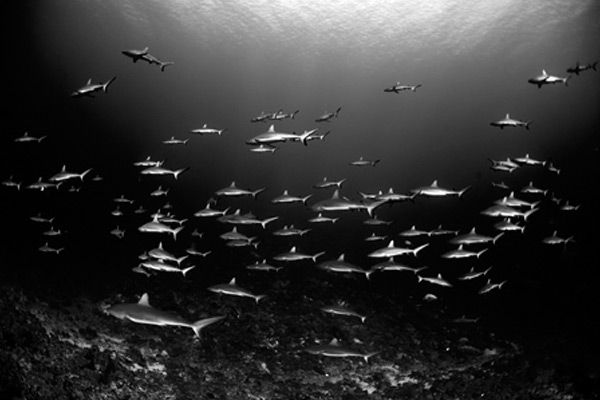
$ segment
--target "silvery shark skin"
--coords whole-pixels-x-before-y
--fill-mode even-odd
[[[471,257],[479,258],[484,253],[488,250],[487,248],[477,252],[465,250],[462,244],[456,249],[442,254],[441,258],[452,259],[456,259],[473,258]]]
[[[574,237],[575,236],[570,236],[566,238],[559,237],[556,230],[554,230],[552,235],[543,239],[542,242],[545,244],[555,245],[559,245],[560,244],[565,245],[571,242],[575,242]]]
[[[499,205],[494,205],[482,211],[481,214],[492,217],[513,218],[515,217],[522,218],[527,222],[528,217],[539,209],[536,208],[532,209],[526,212],[522,212],[513,208],[507,206]]]
[[[570,79],[570,75],[566,77],[561,77],[549,75],[545,70],[542,70],[542,74],[529,79],[528,82],[532,84],[537,85],[538,89],[545,85],[551,84],[562,83],[568,86],[568,80]]]
[[[230,185],[218,190],[214,193],[218,196],[236,197],[245,196],[250,196],[254,198],[259,194],[265,190],[265,188],[261,188],[253,191],[239,188],[236,185],[235,181],[232,181]]]
[[[384,92],[389,93],[399,93],[403,91],[409,91],[416,92],[416,90],[420,87],[422,87],[422,84],[412,85],[403,85],[399,83],[401,82],[396,82],[396,84],[390,87],[384,89]]]
[[[149,167],[140,171],[140,174],[145,175],[171,175],[177,180],[179,175],[184,172],[190,169],[188,167],[176,170],[172,170],[164,168],[160,166],[155,166],[153,167]]]
[[[306,130],[301,134],[292,133],[276,132],[274,125],[270,125],[267,131],[256,136],[246,141],[246,144],[253,145],[270,145],[274,143],[280,143],[294,141],[298,141],[307,146],[307,139],[312,135],[317,132],[318,129],[315,129],[307,131]]]
[[[369,166],[373,167],[377,165],[380,161],[379,159],[373,160],[365,160],[363,156],[359,156],[359,160],[353,161],[348,164],[351,166],[356,166],[358,167]]]
[[[379,249],[369,254],[368,256],[374,258],[389,258],[393,257],[407,254],[412,255],[416,257],[421,250],[429,246],[429,243],[424,244],[415,248],[403,248],[395,247],[394,240],[391,240],[387,246]]]
[[[240,287],[236,283],[236,279],[234,276],[229,283],[225,284],[220,284],[208,287],[208,290],[215,293],[236,296],[253,298],[258,305],[260,300],[264,299],[267,295],[254,295],[249,291]]]
[[[525,156],[521,157],[514,158],[514,161],[520,164],[529,165],[533,166],[536,165],[545,166],[546,162],[547,161],[541,161],[530,157],[529,153],[528,152]]]
[[[66,165],[63,165],[61,171],[48,179],[52,182],[60,182],[76,178],[78,178],[82,181],[87,174],[93,170],[91,168],[86,170],[81,173],[77,173],[69,172],[66,171]]]
[[[305,205],[306,205],[308,200],[312,197],[312,194],[302,197],[294,196],[289,194],[288,190],[284,190],[282,194],[283,195],[278,196],[270,201],[274,204],[278,204],[301,203]]]
[[[533,121],[522,121],[515,119],[511,118],[509,113],[507,113],[505,117],[503,119],[496,121],[490,123],[491,126],[498,127],[503,130],[506,127],[523,127],[527,130],[529,130],[529,127],[532,122]]]
[[[587,70],[592,70],[597,71],[597,67],[598,61],[588,64],[581,64],[577,61],[575,66],[574,67],[570,67],[565,71],[569,73],[574,73],[578,76],[580,72],[583,72]]]
[[[530,181],[528,185],[522,188],[521,191],[522,193],[535,194],[541,194],[545,196],[548,192],[548,190],[544,190],[536,187],[534,186],[532,181]]]
[[[47,231],[42,232],[43,235],[46,236],[59,236],[63,234],[64,232],[59,229],[55,229],[52,225]]]
[[[489,292],[495,289],[501,289],[507,282],[506,280],[498,283],[492,283],[490,279],[488,279],[487,283],[477,292],[480,294],[484,294]]]
[[[434,236],[454,235],[457,235],[459,231],[457,230],[444,229],[441,224],[436,228],[434,229],[429,232],[429,236],[433,237]]]
[[[38,137],[30,136],[28,132],[26,132],[20,137],[14,138],[14,142],[19,143],[26,143],[33,142],[40,143],[41,141],[47,137],[48,136],[44,136]]]
[[[311,346],[305,349],[305,351],[311,354],[316,355],[320,355],[330,357],[342,358],[347,357],[356,357],[363,358],[366,363],[370,358],[379,352],[364,353],[360,353],[343,347],[334,339],[329,344],[323,345],[319,345]]]
[[[475,271],[474,267],[472,267],[468,272],[458,278],[460,280],[472,280],[482,276],[486,275],[491,271],[492,267],[490,267],[482,271]]]
[[[41,213],[39,213],[34,216],[30,217],[30,220],[40,223],[48,223],[52,224],[55,219],[55,217],[49,217],[51,218],[43,217],[42,217]]]
[[[421,196],[434,197],[459,196],[457,197],[461,198],[464,194],[464,193],[470,189],[470,185],[460,190],[455,190],[447,189],[439,187],[437,180],[434,180],[431,185],[419,187],[415,189],[411,190],[411,192]]]
[[[507,172],[511,173],[515,170],[519,168],[520,165],[516,163],[509,158],[505,159],[507,160],[500,160],[500,161],[489,159],[489,160],[492,164],[489,168],[495,171]]]
[[[190,255],[191,256],[198,256],[204,258],[211,254],[213,250],[209,250],[205,252],[200,252],[202,251],[197,250],[194,244],[193,244],[189,247],[191,248],[186,249],[186,253]]]
[[[163,144],[172,145],[176,145],[180,144],[185,145],[189,140],[189,138],[185,139],[177,139],[173,136],[172,135],[169,139],[165,140],[162,141]]]
[[[468,233],[457,236],[449,241],[450,243],[459,245],[480,244],[490,243],[495,244],[498,239],[503,236],[502,232],[494,237],[478,234],[477,234],[474,226]]]
[[[312,218],[308,220],[308,222],[315,223],[328,223],[328,222],[333,224],[334,223],[338,220],[339,220],[339,217],[333,218],[323,216],[322,213],[318,213],[317,216]]]
[[[503,181],[499,182],[491,182],[492,186],[500,189],[509,190],[510,188],[507,184],[503,183],[505,182]]]
[[[273,235],[278,236],[284,237],[299,236],[303,236],[311,230],[310,228],[306,229],[301,229],[295,228],[293,224],[289,226],[286,225],[281,229],[272,232]]]
[[[327,112],[315,119],[315,122],[329,122],[331,119],[336,118],[338,117],[339,111],[340,113],[342,107],[338,107],[336,111],[333,113],[331,113]]]
[[[108,86],[116,80],[116,75],[109,80],[104,83],[92,83],[91,78],[87,81],[85,85],[71,93],[71,97],[81,97],[85,96],[94,98],[93,94],[100,91],[107,92]]]
[[[269,119],[269,117],[273,114],[269,113],[261,112],[262,113],[257,116],[252,118],[252,119],[249,121],[254,123],[257,122],[263,122]]]
[[[112,305],[105,309],[106,313],[120,319],[128,320],[136,323],[160,326],[177,326],[188,327],[193,330],[196,337],[200,337],[200,333],[202,329],[221,320],[226,317],[222,316],[213,317],[202,319],[192,323],[188,322],[178,315],[156,309],[149,304],[149,298],[147,293],[144,293],[137,303],[127,303]]]
[[[281,109],[276,112],[268,116],[269,121],[270,120],[277,121],[285,119],[294,119],[296,114],[300,112],[300,110],[297,110],[291,113],[284,113],[282,109]]]
[[[377,216],[374,216],[374,217],[363,221],[363,224],[367,225],[376,226],[386,225],[387,226],[391,225],[393,222],[394,221],[389,221],[378,219],[378,217]]]
[[[204,125],[200,128],[190,130],[190,133],[204,135],[211,134],[215,134],[221,136],[224,131],[225,133],[226,129],[220,129],[210,128],[206,125],[208,124],[202,124]]]
[[[319,252],[313,255],[310,255],[298,252],[296,246],[293,246],[289,251],[280,254],[273,257],[274,260],[279,261],[292,262],[296,261],[300,261],[309,259],[316,263],[317,258],[325,254],[325,251]]]
[[[548,162],[547,170],[550,172],[552,172],[558,175],[560,175],[561,171],[561,169],[557,168],[551,161],[549,164]]]
[[[110,231],[110,234],[120,239],[124,238],[125,234],[125,230],[122,230],[117,224],[117,227]]]
[[[453,285],[444,279],[441,274],[439,274],[435,277],[425,277],[418,275],[417,274],[418,282],[422,282],[423,281],[432,284],[445,287],[452,287]]]
[[[189,267],[182,269],[177,266],[171,265],[160,260],[147,260],[140,263],[139,266],[148,269],[157,271],[181,273],[185,277],[187,273],[197,267],[193,265]]]
[[[336,260],[332,260],[323,262],[318,265],[319,268],[330,272],[353,273],[359,273],[364,274],[367,279],[370,279],[370,274],[375,271],[369,270],[365,270],[352,264],[345,261],[345,255],[342,253]]]
[[[280,218],[277,216],[267,218],[263,220],[257,219],[253,214],[249,213],[245,214],[241,214],[241,210],[237,209],[233,214],[225,214],[217,218],[218,222],[225,223],[243,225],[261,225],[263,229],[266,229],[267,224],[276,220]]]
[[[372,233],[371,235],[366,237],[364,240],[368,242],[378,241],[382,241],[387,240],[387,236],[379,235],[374,234],[376,233]]]
[[[238,231],[236,226],[234,226],[231,231],[223,233],[219,237],[224,240],[233,241],[251,241],[257,238],[253,237],[249,237],[239,232]]]
[[[353,310],[342,305],[331,305],[329,306],[320,307],[322,311],[329,314],[347,316],[360,318],[362,324],[364,323],[367,317],[361,314],[360,314]]]
[[[167,196],[169,192],[169,189],[163,189],[162,186],[160,186],[149,194],[151,195],[149,196],[156,197],[163,196]]]
[[[156,57],[148,53],[145,53],[140,59],[147,62],[151,65],[154,64],[159,66],[161,70],[161,72],[164,72],[166,67],[169,66],[174,65],[175,63],[171,61],[162,61],[160,60]]]
[[[501,199],[495,201],[494,204],[502,205],[510,207],[527,207],[531,209],[536,208],[539,202],[530,202],[516,198],[514,192],[510,192],[509,196],[506,196]]]
[[[279,149],[277,147],[265,144],[260,144],[260,145],[252,147],[248,150],[251,152],[258,153],[273,153]]]
[[[113,199],[114,202],[118,203],[122,203],[133,204],[135,200],[127,199],[124,194],[120,195],[122,196]]]
[[[160,222],[157,216],[154,216],[152,221],[145,223],[137,229],[141,232],[150,233],[168,233],[172,235],[175,241],[178,233],[185,228],[181,226],[174,229]]]
[[[575,205],[570,204],[568,200],[562,205],[561,205],[559,209],[562,211],[575,211],[579,210],[580,206],[579,204]]]
[[[390,187],[387,193],[379,193],[375,196],[375,200],[383,200],[389,202],[402,202],[408,200],[413,201],[417,194],[418,193],[414,193],[410,195],[395,193],[393,188]]]

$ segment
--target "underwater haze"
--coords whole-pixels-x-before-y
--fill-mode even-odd
[[[407,307],[415,319],[466,315],[479,318],[478,324],[523,346],[538,357],[551,347],[556,364],[578,376],[580,394],[599,382],[600,371],[594,367],[600,319],[590,306],[598,303],[599,190],[600,75],[592,64],[600,59],[600,3],[594,0],[268,1],[120,0],[24,1],[9,13],[13,23],[6,33],[4,54],[11,59],[3,84],[4,118],[0,163],[3,180],[19,181],[21,190],[3,185],[2,280],[46,301],[68,304],[81,297],[92,303],[134,301],[145,292],[174,308],[187,300],[212,305],[219,302],[205,288],[234,278],[268,297],[260,302],[276,320],[277,289],[294,304],[312,296],[321,303],[348,298],[382,316]],[[391,240],[411,248],[429,242],[429,247],[406,263],[415,267],[427,266],[423,276],[443,275],[455,284],[452,288],[440,288],[394,272],[376,272],[368,280],[320,271],[309,261],[267,274],[249,272],[244,266],[278,255],[294,246],[310,255],[325,251],[320,261],[336,259],[340,255],[367,270],[379,261],[367,256]],[[412,227],[431,230],[439,226],[466,233],[476,226],[477,232],[495,237],[494,219],[480,213],[512,190],[538,210],[527,219],[523,233],[507,232],[480,257],[459,262],[440,257],[457,247],[445,239],[417,238],[406,241],[397,234]],[[311,224],[313,204],[331,197],[334,190],[313,188],[324,178],[345,179],[340,194],[359,201],[360,194],[393,191],[404,194],[437,180],[441,187],[456,190],[469,187],[464,195],[433,199],[420,195],[407,202],[381,205],[374,213],[393,224],[377,228],[362,223],[370,217],[365,212],[323,212],[325,216],[341,218],[334,224]],[[265,228],[240,226],[238,230],[261,241],[256,247],[230,248],[218,237],[233,226],[192,216],[214,197],[218,208],[251,212],[260,218],[279,217]],[[198,267],[183,278],[178,274],[145,276],[131,271],[140,262],[138,255],[156,246],[160,239],[171,252],[182,256],[191,245],[212,255],[192,262]],[[266,131],[272,123],[278,132],[301,133],[318,127],[317,134],[329,132],[321,141],[278,143],[274,152],[254,153],[247,141]],[[141,233],[137,229],[168,202],[177,218],[187,219],[177,237]],[[87,176],[41,192],[24,187],[62,170],[79,172],[93,168]],[[141,175],[133,163],[149,156],[170,169],[190,168],[177,177]],[[521,163],[513,173],[491,170],[491,161],[526,156],[545,162],[543,166]],[[266,189],[256,197],[225,198],[214,193],[234,181],[240,189]],[[152,57],[175,63],[164,68],[125,56],[122,51],[147,48]],[[307,205],[275,205],[270,201],[285,190],[300,196],[312,195]],[[52,217],[65,234],[48,238],[41,233],[49,227],[29,220],[36,214]],[[116,76],[106,91],[79,97],[70,95],[89,81],[103,83]],[[461,286],[458,278],[472,267],[480,271],[492,266],[492,274]],[[299,238],[275,237],[271,232],[289,225],[312,230]],[[540,87],[527,81],[543,72],[569,81]],[[250,122],[255,116],[279,111],[298,114],[280,121]],[[500,129],[489,124],[508,115],[529,125]],[[226,303],[227,324],[236,324],[234,314],[255,309]],[[478,291],[488,278],[506,286],[482,295]],[[203,126],[226,130],[220,135],[198,135],[189,132]],[[541,242],[555,232],[571,241],[556,246]],[[46,242],[65,249],[59,255],[37,251]],[[37,143],[14,143],[25,132],[44,139]],[[397,93],[383,91],[396,83],[419,87]],[[375,166],[359,167],[348,165],[357,159],[379,160]],[[548,191],[541,195],[520,192],[529,183]],[[388,237],[375,244],[363,240],[374,232]],[[314,120],[341,107],[339,114],[324,123]],[[169,190],[167,197],[149,196],[159,185]],[[566,72],[577,63],[591,67],[577,74]],[[161,142],[173,136],[188,143],[168,146]],[[117,226],[126,232],[122,240],[109,233]],[[122,195],[135,201],[133,205],[113,202]],[[343,330],[329,327],[322,340]],[[511,188],[507,192],[491,185],[501,181]],[[565,204],[579,205],[573,212],[559,210]],[[141,205],[148,211],[144,215],[133,213]],[[424,301],[427,294],[435,294],[436,302]],[[124,215],[110,215],[117,205]],[[192,235],[193,230],[204,232],[201,239]]]

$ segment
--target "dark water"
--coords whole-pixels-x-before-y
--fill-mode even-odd
[[[304,228],[313,213],[301,206],[272,206],[269,200],[286,189],[302,196],[314,191],[316,200],[328,197],[330,192],[311,189],[323,176],[348,179],[342,191],[349,196],[393,187],[399,194],[437,179],[443,187],[473,186],[463,199],[422,199],[377,210],[380,218],[395,221],[388,233],[394,235],[412,225],[429,230],[440,224],[450,228],[493,234],[492,220],[478,213],[502,194],[489,183],[502,180],[517,190],[530,181],[581,207],[575,214],[558,211],[548,199],[530,221],[525,235],[508,234],[476,264],[493,267],[493,281],[509,280],[503,290],[486,296],[477,296],[478,285],[466,284],[450,290],[417,286],[414,279],[374,276],[373,282],[349,281],[358,294],[383,293],[399,304],[434,291],[454,314],[480,315],[484,323],[511,334],[541,341],[564,337],[585,353],[600,331],[595,305],[598,300],[598,149],[600,74],[590,70],[572,78],[567,85],[537,88],[526,81],[544,70],[563,77],[568,66],[599,59],[600,9],[595,1],[480,2],[476,5],[453,1],[415,2],[385,6],[363,2],[291,5],[287,2],[256,2],[232,6],[225,2],[41,1],[24,3],[11,16],[19,23],[6,35],[4,55],[10,59],[3,89],[4,119],[0,161],[2,172],[26,183],[55,174],[63,164],[77,173],[89,167],[105,178],[102,182],[85,181],[80,193],[2,189],[4,236],[1,248],[3,277],[52,296],[88,295],[96,300],[118,292],[133,296],[145,291],[198,290],[238,275],[267,290],[271,279],[244,271],[244,265],[278,254],[294,244],[308,253],[327,250],[326,260],[345,252],[349,261],[367,267],[373,263],[365,255],[375,248],[361,240],[373,231],[363,224],[364,214],[348,214],[334,226],[318,227],[299,241],[276,238],[256,227],[241,231],[262,238],[258,253],[225,247],[217,236],[231,228],[191,217],[216,191],[234,180],[243,188],[268,188],[257,200],[219,200],[219,207],[243,208],[262,218],[279,214],[275,227],[293,223]],[[137,227],[147,220],[125,204],[123,217],[111,217],[112,199],[123,194],[153,212],[166,201],[148,196],[159,184],[170,189],[168,200],[177,216],[191,219],[177,242],[163,238],[170,251],[180,254],[195,240],[200,249],[215,251],[184,283],[172,277],[147,279],[131,272],[138,254],[156,245],[157,236],[137,233]],[[248,122],[254,115],[283,108],[287,112],[300,109],[296,119],[276,123],[276,128],[296,132],[317,127],[332,131],[325,141],[283,145],[273,154],[251,154],[244,142],[269,126]],[[453,247],[438,239],[417,263],[455,279],[474,263],[442,261],[439,255]],[[57,226],[69,233],[49,242],[67,248],[59,257],[39,253],[42,227],[28,220],[38,212],[57,217]],[[552,162],[563,170],[559,177],[539,167],[524,167],[511,174],[490,171],[488,160],[525,155]],[[191,167],[176,182],[169,177],[141,177],[132,163],[149,155],[171,168]],[[119,52],[147,46],[156,57],[176,62],[163,73],[155,66],[132,62]],[[68,97],[88,79],[102,81],[118,76],[108,92],[93,99]],[[172,137],[185,138],[204,123],[228,129],[223,136],[193,136],[186,146],[165,147],[160,141]],[[508,113],[519,119],[534,120],[531,130],[499,130],[488,125]],[[285,272],[292,280],[331,279],[308,265]],[[556,229],[563,236],[575,235],[575,245],[548,247],[540,241]],[[414,93],[387,94],[382,89],[396,82],[424,85]],[[12,143],[24,131],[49,137],[40,144]],[[383,160],[374,168],[351,168],[347,163],[360,157]],[[343,106],[339,118],[327,124],[314,123],[316,116]],[[128,232],[121,242],[107,233],[118,224]],[[201,241],[189,237],[195,227],[206,234]]]

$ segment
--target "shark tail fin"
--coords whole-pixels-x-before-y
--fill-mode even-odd
[[[113,82],[115,81],[117,77],[115,76],[112,77],[112,78],[102,85],[103,92],[107,92],[108,86]]]
[[[388,201],[386,200],[380,200],[372,203],[367,206],[367,211],[368,215],[372,217],[375,210],[375,209],[384,204]]]
[[[341,188],[342,184],[348,179],[345,178],[341,179],[341,180],[337,182],[337,187],[340,188]]]
[[[182,273],[184,277],[185,277],[188,272],[193,269],[197,267],[194,265],[191,266],[181,270]]]
[[[299,110],[295,110],[291,115],[291,119],[295,119],[295,115],[301,111]]]
[[[365,276],[367,280],[370,280],[370,277],[373,272],[376,272],[373,270],[368,270],[364,272]],[[362,318],[361,319],[362,321]]]
[[[175,241],[177,239],[177,235],[180,231],[184,229],[184,228],[185,227],[181,226],[177,228],[172,231],[173,237]]]
[[[191,168],[187,167],[174,171],[174,173],[173,174],[175,179],[178,179],[178,176],[182,173],[190,169]]]
[[[421,84],[418,84],[414,86],[410,89],[414,92],[416,92],[416,89],[422,86]]]
[[[595,71],[597,71],[597,67],[596,69],[598,62],[599,61],[596,61],[591,64],[591,68]]]
[[[417,256],[420,251],[425,248],[429,246],[429,243],[426,243],[414,249],[412,252],[414,256]]]
[[[318,258],[326,253],[327,252],[323,251],[317,253],[311,257],[314,263],[315,262],[316,262]]]
[[[280,217],[277,216],[273,216],[275,217],[268,218],[260,222],[263,229],[266,229],[266,225],[271,222],[276,220]]]
[[[462,189],[458,192],[458,198],[462,198],[462,197],[467,191],[471,189],[471,185],[469,185]]]
[[[379,354],[379,352],[373,352],[363,355],[363,360],[364,358],[365,362],[368,362],[370,358],[377,354]]]
[[[196,337],[200,337],[200,334],[201,330],[207,326],[217,322],[226,317],[222,316],[219,316],[217,317],[212,317],[200,320],[197,321],[192,324],[191,325],[192,330],[193,329],[196,336]]]
[[[164,71],[167,66],[174,65],[174,62],[163,62],[159,64],[161,65],[160,66],[161,72],[165,72]]]
[[[64,247],[63,247],[56,249],[56,254],[59,255],[64,249]]]
[[[39,143],[48,136],[46,135],[42,136],[38,138],[38,143]]]
[[[377,159],[372,162],[372,166],[376,166],[381,160],[379,159]]]
[[[362,316],[360,317],[361,323],[364,323],[365,322],[367,317],[366,316]]]
[[[492,242],[495,246],[497,240],[504,235],[504,232],[501,232],[493,238]]]
[[[480,251],[481,252],[476,253],[476,258],[481,258],[479,257],[489,249],[486,248]]]
[[[565,246],[568,243],[575,243],[575,241],[574,236],[569,236],[569,237],[565,239]]]
[[[527,221],[528,217],[535,212],[538,211],[538,208],[532,208],[532,209],[528,211],[523,214],[524,220],[525,221]]]
[[[254,297],[255,302],[258,304],[260,301],[261,300],[267,297],[267,295],[258,295]]]
[[[533,122],[533,120],[530,120],[525,122],[525,126],[526,130],[529,130],[530,128],[530,126]]]
[[[83,172],[79,175],[80,180],[83,181],[84,177],[90,172],[92,171],[92,168],[88,169]]]
[[[307,201],[314,195],[310,194],[302,198],[302,203],[305,205],[307,205]]]
[[[188,255],[184,255],[186,256],[183,256],[177,259],[175,259],[176,263],[179,265],[190,256]]]
[[[261,193],[267,189],[263,187],[263,188],[258,189],[254,191],[251,193],[253,198],[256,199],[257,195]]]
[[[337,118],[340,111],[341,111],[342,107],[340,107],[342,106],[338,107],[334,115],[335,118]]]

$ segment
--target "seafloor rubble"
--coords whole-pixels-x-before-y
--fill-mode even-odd
[[[221,323],[207,328],[198,340],[190,329],[153,327],[124,322],[103,314],[98,303],[83,299],[43,301],[13,286],[2,287],[0,298],[0,399],[11,399],[358,399],[577,399],[585,397],[569,379],[550,364],[542,365],[531,360],[521,345],[497,337],[475,323],[459,323],[407,309],[398,310],[397,315],[368,319],[364,325],[357,319],[315,313],[310,298],[286,298],[285,285],[278,285],[274,295],[279,301],[267,301],[257,306],[249,299],[204,297],[198,304],[187,295],[185,301],[171,293],[154,301],[169,305],[181,315],[200,317],[217,312],[228,316]],[[319,339],[324,341],[334,337],[351,348],[381,352],[366,362],[361,359],[333,359],[308,354],[302,350]]]

